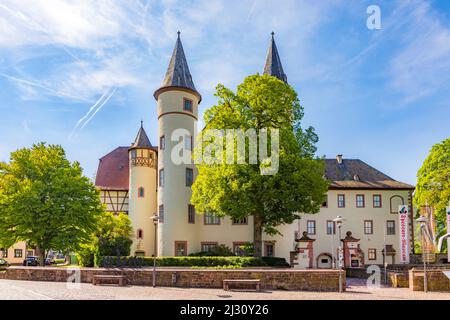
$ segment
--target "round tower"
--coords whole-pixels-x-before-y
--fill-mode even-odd
[[[155,252],[155,227],[152,218],[157,212],[157,187],[156,183],[157,179],[157,148],[153,147],[143,127],[142,121],[141,126],[136,137],[135,141],[129,149],[130,172],[129,179],[129,216],[133,230],[131,251],[131,255],[142,256],[152,256]]]
[[[158,254],[163,256],[186,255],[200,250],[200,244],[197,238],[196,226],[199,222],[195,214],[195,208],[190,204],[191,194],[191,187],[196,175],[196,169],[191,159],[191,155],[198,118],[198,106],[201,101],[201,96],[197,91],[192,80],[180,38],[180,31],[162,86],[154,94],[157,104],[160,143],[158,159],[158,213],[160,218],[158,230]],[[173,156],[174,150],[181,148],[185,149]]]

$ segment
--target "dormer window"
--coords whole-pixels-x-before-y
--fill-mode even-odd
[[[185,98],[184,97],[183,105],[183,109],[184,111],[193,112],[193,101],[189,99]]]
[[[360,179],[358,174],[355,174],[353,178],[354,178],[354,181],[359,181]]]

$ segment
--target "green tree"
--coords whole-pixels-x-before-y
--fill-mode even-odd
[[[36,249],[41,258],[42,265],[47,253],[51,249],[63,252],[78,250],[83,243],[88,243],[98,226],[98,220],[103,211],[98,192],[88,178],[84,177],[79,163],[67,161],[65,152],[61,146],[41,143],[11,153],[10,163],[0,163],[0,246],[7,247],[19,241],[25,241]]]
[[[419,170],[417,174],[418,179],[414,196],[414,205],[419,208],[427,204],[434,208],[437,220],[439,224],[438,228],[441,234],[445,227],[444,226],[446,217],[445,208],[450,205],[450,138],[449,138],[433,146],[430,151],[422,166]]]
[[[206,129],[255,129],[257,133],[266,128],[274,128],[279,130],[279,169],[275,175],[262,175],[261,170],[271,165],[267,161],[258,159],[255,164],[228,164],[224,161],[213,164],[198,164],[199,175],[192,187],[193,193],[191,201],[196,207],[198,213],[210,212],[219,216],[227,216],[238,219],[253,215],[254,255],[258,257],[262,255],[262,233],[279,234],[277,227],[283,224],[290,224],[300,217],[300,213],[317,213],[325,198],[328,183],[324,178],[324,161],[314,158],[316,149],[315,145],[318,140],[313,128],[303,130],[300,123],[303,116],[303,111],[296,93],[288,84],[268,75],[256,75],[247,77],[238,87],[236,93],[218,84],[216,95],[219,102],[205,113]],[[203,140],[202,151],[216,141],[206,138],[207,132],[205,129],[200,136]],[[226,157],[227,152],[226,145],[221,159]],[[249,142],[246,138],[246,148],[249,149]],[[236,160],[236,147],[233,152]]]

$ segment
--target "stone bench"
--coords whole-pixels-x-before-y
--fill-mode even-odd
[[[224,279],[223,282],[223,290],[228,291],[229,291],[229,285],[232,284],[256,284],[256,291],[261,291],[260,288],[260,279]]]
[[[124,286],[126,283],[126,277],[121,275],[94,275],[92,284],[95,285],[96,285],[102,282],[102,280],[114,281],[117,280],[119,286]]]

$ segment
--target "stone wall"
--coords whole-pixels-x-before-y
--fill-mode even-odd
[[[450,279],[446,277],[446,275],[440,270],[434,269],[430,269],[432,270],[427,270],[427,283],[428,291],[446,291],[450,292]],[[424,271],[422,267],[422,269],[414,268],[409,271],[409,288],[414,291],[424,291]]]
[[[201,288],[222,288],[224,279],[261,279],[261,288],[272,290],[277,289],[284,290],[323,291],[338,291],[339,285],[339,270],[304,270],[282,269],[231,269],[233,270],[172,268],[163,268],[159,267],[157,271],[156,282],[158,286],[167,286]],[[4,279],[14,280],[47,281],[66,282],[69,276],[74,274],[72,269],[49,267],[9,267],[4,275]],[[94,275],[125,275],[130,285],[152,285],[152,269],[114,269],[92,268],[79,269],[80,273],[81,282],[87,283],[91,283]],[[345,272],[342,272],[342,277],[345,289]]]

